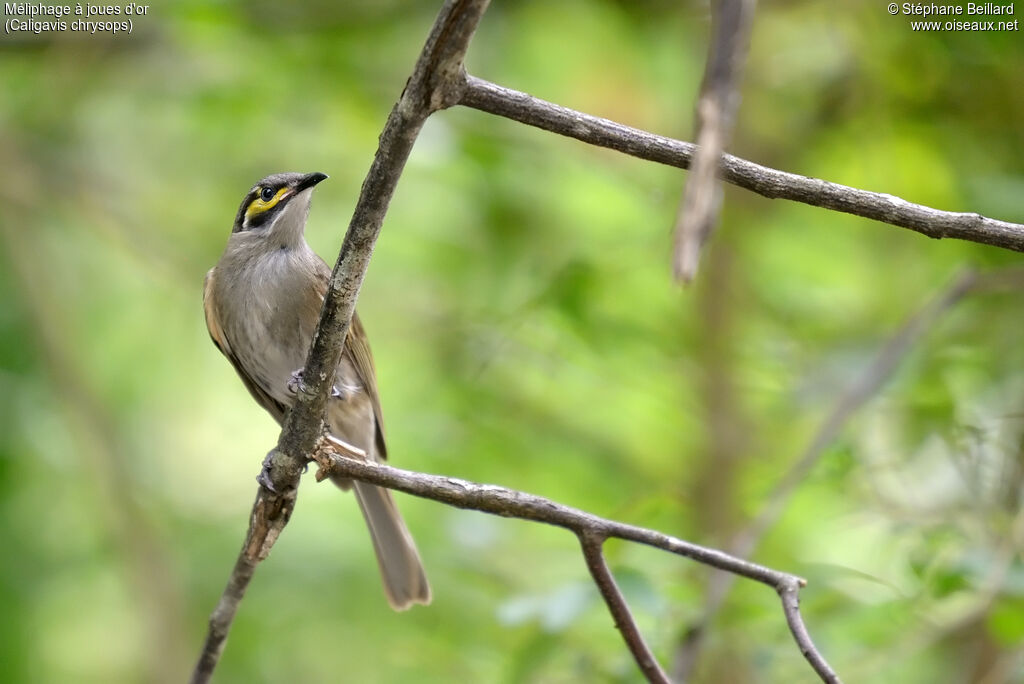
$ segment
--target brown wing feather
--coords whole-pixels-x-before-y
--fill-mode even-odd
[[[357,313],[354,312],[343,353],[352,364],[364,389],[371,400],[376,424],[376,442],[377,456],[382,460],[386,460],[387,453],[383,427],[382,414],[376,379],[375,368],[367,336]],[[321,267],[318,271],[317,287],[322,301],[326,294],[331,273],[329,266],[320,258]]]
[[[286,407],[266,393],[246,372],[233,352],[220,324],[219,315],[213,296],[216,275],[215,268],[209,271],[204,279],[203,300],[206,323],[210,336],[214,343],[221,352],[231,363],[254,399],[270,413],[278,423],[282,423],[286,411]]]
[[[382,460],[386,459],[386,448],[382,418],[382,413],[375,374],[375,368],[368,338],[357,313],[354,312],[349,331],[345,350],[353,364],[372,403],[376,425],[376,437],[378,457]]]

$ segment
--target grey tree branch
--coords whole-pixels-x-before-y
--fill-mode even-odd
[[[612,614],[639,666],[651,682],[669,681],[638,632],[623,598],[609,572],[601,554],[601,545],[607,538],[616,538],[649,546],[686,557],[708,566],[750,579],[773,588],[780,596],[787,623],[802,653],[824,682],[840,682],[839,678],[813,644],[799,611],[799,589],[807,584],[802,578],[738,558],[722,551],[698,545],[652,530],[607,519],[530,494],[494,485],[476,483],[456,478],[409,471],[383,464],[357,460],[338,452],[328,440],[321,440],[313,456],[319,466],[316,477],[319,482],[331,475],[354,479],[440,502],[451,506],[553,525],[572,531],[580,539],[588,566]]]
[[[695,138],[698,146],[679,210],[674,233],[673,271],[676,278],[688,283],[695,277],[701,248],[714,230],[721,207],[721,185],[717,175],[722,154],[731,136],[739,100],[739,84],[749,45],[749,39],[756,0],[713,0],[711,4],[711,37],[696,114],[697,121]]]
[[[985,217],[975,213],[948,212],[909,202],[893,195],[863,190],[766,167],[725,153],[722,157],[721,175],[725,181],[771,199],[785,199],[867,218],[912,230],[933,238],[952,238],[1024,252],[1024,225]],[[595,145],[612,149],[640,158],[683,169],[690,168],[697,147],[693,144],[657,135],[557,105],[470,75],[460,104]]]
[[[965,297],[971,294],[997,291],[1024,287],[1024,270],[1015,268],[1000,270],[980,275],[972,270],[963,271],[918,310],[914,312],[880,349],[867,367],[840,395],[799,456],[775,485],[755,518],[735,536],[728,551],[740,557],[749,557],[785,509],[786,504],[851,418],[884,387],[902,361],[920,339],[950,310]],[[732,587],[734,578],[729,574],[718,572],[712,574],[705,597],[705,607],[700,617],[688,628],[676,655],[672,669],[675,680],[686,682],[694,672],[707,630]]]
[[[839,684],[840,680],[838,676],[830,667],[821,654],[814,645],[799,612],[799,590],[802,584],[798,583],[791,583],[777,589],[783,605],[783,610],[790,630],[800,649],[801,653],[824,682],[831,684]]]

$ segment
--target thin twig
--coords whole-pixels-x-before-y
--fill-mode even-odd
[[[799,610],[799,591],[801,584],[794,582],[778,590],[789,629],[798,645],[802,654],[822,680],[831,684],[839,684],[840,680],[838,676],[831,668],[815,646],[807,630]]]
[[[604,518],[534,495],[494,485],[480,484],[457,478],[416,472],[397,468],[381,463],[356,460],[337,453],[325,439],[313,455],[319,466],[316,476],[318,482],[330,476],[350,478],[461,508],[552,525],[572,531],[586,547],[588,540],[617,538],[649,546],[689,558],[700,563],[750,579],[771,587],[782,596],[787,621],[801,651],[823,681],[838,682],[838,678],[810,641],[795,598],[800,588],[807,583],[802,578],[742,559],[716,549],[701,546],[652,530]],[[640,667],[647,673],[644,662],[626,639]],[[609,602],[618,623],[617,610],[628,610],[623,603],[614,608]]]
[[[193,684],[209,681],[221,655],[238,606],[258,563],[265,559],[294,509],[299,477],[322,432],[327,399],[368,263],[394,190],[419,131],[429,114],[454,102],[464,82],[462,60],[488,0],[448,0],[441,9],[403,93],[389,115],[334,268],[316,332],[303,374],[309,393],[300,393],[279,437],[278,446],[266,456],[264,474],[272,488],[260,486],[253,508],[246,540],[217,608],[211,616],[207,636],[192,678]]]
[[[711,4],[711,37],[702,85],[696,108],[696,140],[698,147],[677,216],[674,237],[673,271],[676,279],[688,283],[695,277],[701,249],[715,228],[721,207],[721,184],[717,176],[722,154],[731,136],[739,100],[739,85],[749,46],[749,39],[756,0],[713,0]]]
[[[730,553],[746,558],[751,556],[759,542],[778,519],[790,498],[854,415],[882,389],[900,363],[919,340],[956,304],[971,293],[1024,285],[1021,269],[1007,269],[981,275],[969,270],[962,272],[921,308],[909,317],[894,335],[882,346],[866,369],[843,391],[802,452],[773,488],[756,517],[736,535],[729,547]],[[686,630],[672,669],[677,680],[686,682],[694,671],[707,630],[732,587],[734,578],[727,573],[713,573],[710,579],[701,616]]]
[[[819,179],[807,177],[770,168],[725,153],[722,157],[721,175],[725,181],[772,199],[785,199],[855,215],[910,229],[933,238],[953,238],[1024,252],[1024,225],[988,218],[975,213],[948,212],[909,202],[893,195],[857,189]],[[689,169],[697,147],[693,144],[657,135],[557,105],[469,75],[460,104],[595,145],[619,151],[629,155],[683,169]]]
[[[606,603],[616,625],[639,667],[650,682],[660,684],[669,684],[669,679],[643,638],[622,593],[606,563],[602,550],[605,537],[592,532],[583,532],[579,537],[584,558],[594,581]]]

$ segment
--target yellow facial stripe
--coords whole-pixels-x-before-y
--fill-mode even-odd
[[[245,219],[247,220],[254,216],[264,212],[272,208],[279,203],[288,191],[288,187],[283,187],[268,201],[264,201],[258,195],[248,206],[245,213]]]

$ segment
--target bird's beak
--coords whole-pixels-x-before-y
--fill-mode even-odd
[[[281,197],[281,201],[289,200],[291,198],[307,189],[311,188],[327,178],[327,175],[319,172],[314,172],[302,176],[297,183],[293,186]]]
[[[294,195],[318,184],[329,177],[325,174],[320,172],[314,172],[305,175],[299,180],[294,189]]]

